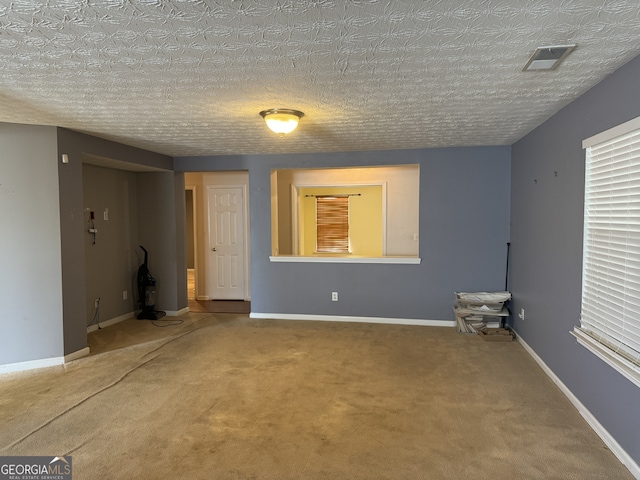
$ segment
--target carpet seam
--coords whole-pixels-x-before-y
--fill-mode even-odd
[[[43,429],[71,411],[103,392],[113,387],[125,379],[129,375],[138,369],[144,366],[155,359],[158,356],[156,356],[136,366],[128,371],[115,381],[85,398],[61,412],[40,426],[32,430],[24,436],[5,447],[2,449],[5,450],[15,447],[23,442],[31,436]]]

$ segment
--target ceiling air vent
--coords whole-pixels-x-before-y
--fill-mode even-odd
[[[559,65],[576,47],[576,45],[564,45],[562,46],[552,46],[538,47],[528,61],[522,71],[542,71],[555,70]]]

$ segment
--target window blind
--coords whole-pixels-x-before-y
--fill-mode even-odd
[[[587,148],[586,157],[583,268],[581,319],[580,330],[632,364],[636,373],[640,372],[640,332],[640,130],[635,130],[598,143]]]
[[[319,253],[349,253],[349,196],[317,196],[316,201],[317,250]]]

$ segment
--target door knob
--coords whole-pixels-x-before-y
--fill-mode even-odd
[[[212,250],[210,251],[215,251],[213,252],[217,251],[215,247],[214,247],[210,249]]]

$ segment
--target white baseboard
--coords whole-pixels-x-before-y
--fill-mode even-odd
[[[200,295],[196,297],[196,300],[201,301],[208,301],[210,299],[208,295]]]
[[[89,355],[90,351],[89,347],[84,347],[84,348],[70,354],[60,357],[53,357],[51,358],[34,360],[3,365],[0,365],[0,375],[4,374],[37,369],[59,366],[82,357]]]
[[[137,312],[133,311],[108,320],[103,321],[99,322],[100,328],[104,328],[110,326],[128,319],[136,318],[136,313]],[[185,307],[177,311],[165,311],[166,316],[177,316],[188,313],[190,308]],[[98,324],[94,324],[87,328],[87,333],[93,332],[98,329]]]
[[[63,365],[64,363],[64,357],[53,357],[51,358],[34,360],[9,364],[0,365],[0,374],[4,374],[22,371],[44,368]]]
[[[67,363],[72,361],[89,355],[90,353],[90,348],[88,347],[84,347],[84,348],[70,354],[64,356],[64,363]]]
[[[177,311],[165,311],[166,315],[169,316],[179,316],[185,314],[189,312],[189,307],[185,307]]]
[[[251,312],[249,318],[264,319],[299,320],[318,321],[341,322],[370,323],[406,325],[455,327],[456,323],[455,320],[435,320],[413,319],[390,318],[376,317],[344,316],[320,315],[295,314],[262,313]]]
[[[634,460],[620,445],[615,439],[598,421],[595,417],[580,401],[535,352],[516,332],[517,340],[545,373],[558,387],[574,406],[589,425],[634,477],[640,480],[640,467]]]
[[[135,318],[135,312],[130,312],[108,320],[102,321],[96,324],[87,327],[87,333],[93,332],[99,328],[103,328],[123,321],[131,318]]]

